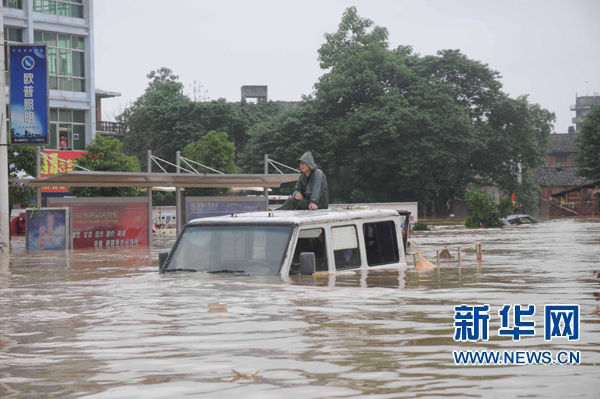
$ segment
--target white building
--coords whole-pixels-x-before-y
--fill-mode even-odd
[[[93,17],[93,0],[3,0],[4,27],[5,45],[22,43],[29,44],[47,44],[49,68],[49,142],[46,149],[58,149],[59,137],[66,136],[69,149],[82,150],[90,143],[95,135],[97,118],[96,107],[96,94],[94,78],[94,40]],[[100,97],[106,98],[119,93],[102,92]],[[9,82],[7,73],[7,87]]]

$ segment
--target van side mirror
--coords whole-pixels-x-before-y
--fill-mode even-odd
[[[162,269],[169,255],[169,252],[160,252],[159,255],[159,271]]]
[[[301,252],[299,256],[300,264],[300,274],[305,275],[312,275],[316,270],[316,261],[314,252]]]

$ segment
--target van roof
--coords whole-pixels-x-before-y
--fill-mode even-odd
[[[219,224],[291,224],[298,225],[320,223],[327,223],[360,219],[366,219],[398,216],[398,210],[388,209],[360,209],[356,210],[327,210],[305,211],[270,211],[242,213],[234,213],[230,215],[193,219],[187,225]]]

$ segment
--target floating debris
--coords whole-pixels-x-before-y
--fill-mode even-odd
[[[417,268],[426,269],[433,268],[436,266],[435,265],[426,259],[420,252],[416,252],[415,257],[415,267]]]
[[[253,373],[251,374],[247,374],[241,373],[235,370],[236,369],[231,369],[232,371],[235,375],[232,380],[232,382],[239,381],[237,380],[244,379],[250,379],[256,381],[257,379],[257,375],[259,372],[259,370],[257,370]]]
[[[445,260],[449,260],[453,258],[453,257],[447,248],[445,248],[441,250],[439,254],[440,258],[441,259]]]
[[[227,312],[227,303],[209,303],[208,307],[209,309],[209,313],[222,313]]]

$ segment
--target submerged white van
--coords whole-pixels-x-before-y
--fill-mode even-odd
[[[331,210],[256,212],[198,219],[188,222],[170,253],[160,253],[159,260],[161,273],[180,271],[195,271],[213,273],[229,273],[243,275],[274,275],[287,276],[297,274],[332,273],[344,270],[406,267],[405,252],[409,229],[410,212],[404,211],[375,209],[377,210]]]

